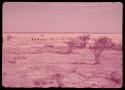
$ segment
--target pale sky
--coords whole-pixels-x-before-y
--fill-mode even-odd
[[[123,6],[122,3],[118,2],[109,2],[97,3],[77,2],[5,2],[3,5],[3,32],[81,32],[100,33],[122,33],[122,10]]]

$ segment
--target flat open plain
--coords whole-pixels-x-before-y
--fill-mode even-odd
[[[123,82],[122,75],[122,51],[116,51],[108,50],[103,52],[101,56],[101,63],[96,65],[93,65],[94,61],[95,63],[94,56],[91,50],[87,49],[75,49],[72,53],[68,54],[63,54],[55,53],[60,50],[65,50],[68,48],[64,47],[47,47],[41,46],[37,44],[32,44],[28,43],[28,42],[23,45],[17,44],[12,43],[14,42],[5,42],[7,43],[3,43],[3,47],[2,66],[2,85],[5,87],[24,87],[28,88],[28,87],[32,88],[33,87],[40,87],[44,88],[49,87],[65,87],[86,88],[118,88],[122,87],[122,80]]]

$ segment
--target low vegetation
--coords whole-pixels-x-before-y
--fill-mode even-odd
[[[111,48],[112,42],[112,40],[110,38],[106,37],[101,37],[97,39],[96,39],[92,47],[90,47],[90,50],[92,50],[95,56],[95,64],[99,64],[100,62],[100,57],[103,51],[108,49]]]

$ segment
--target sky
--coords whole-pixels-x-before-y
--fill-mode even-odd
[[[3,3],[3,14],[2,12],[3,17],[2,18],[3,32],[80,32],[99,33],[122,33],[122,14],[123,4],[119,2],[93,2],[89,3],[85,2],[7,2]]]

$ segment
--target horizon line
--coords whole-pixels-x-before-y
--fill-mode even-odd
[[[68,34],[74,34],[74,33],[78,34],[82,33],[80,34],[123,34],[121,33],[101,33],[91,32],[93,33],[89,32],[1,32],[4,33],[16,33],[14,34],[23,33],[30,33],[28,34],[33,33],[43,33],[52,34],[50,33],[56,34],[60,33],[61,34],[65,34],[63,33]]]

